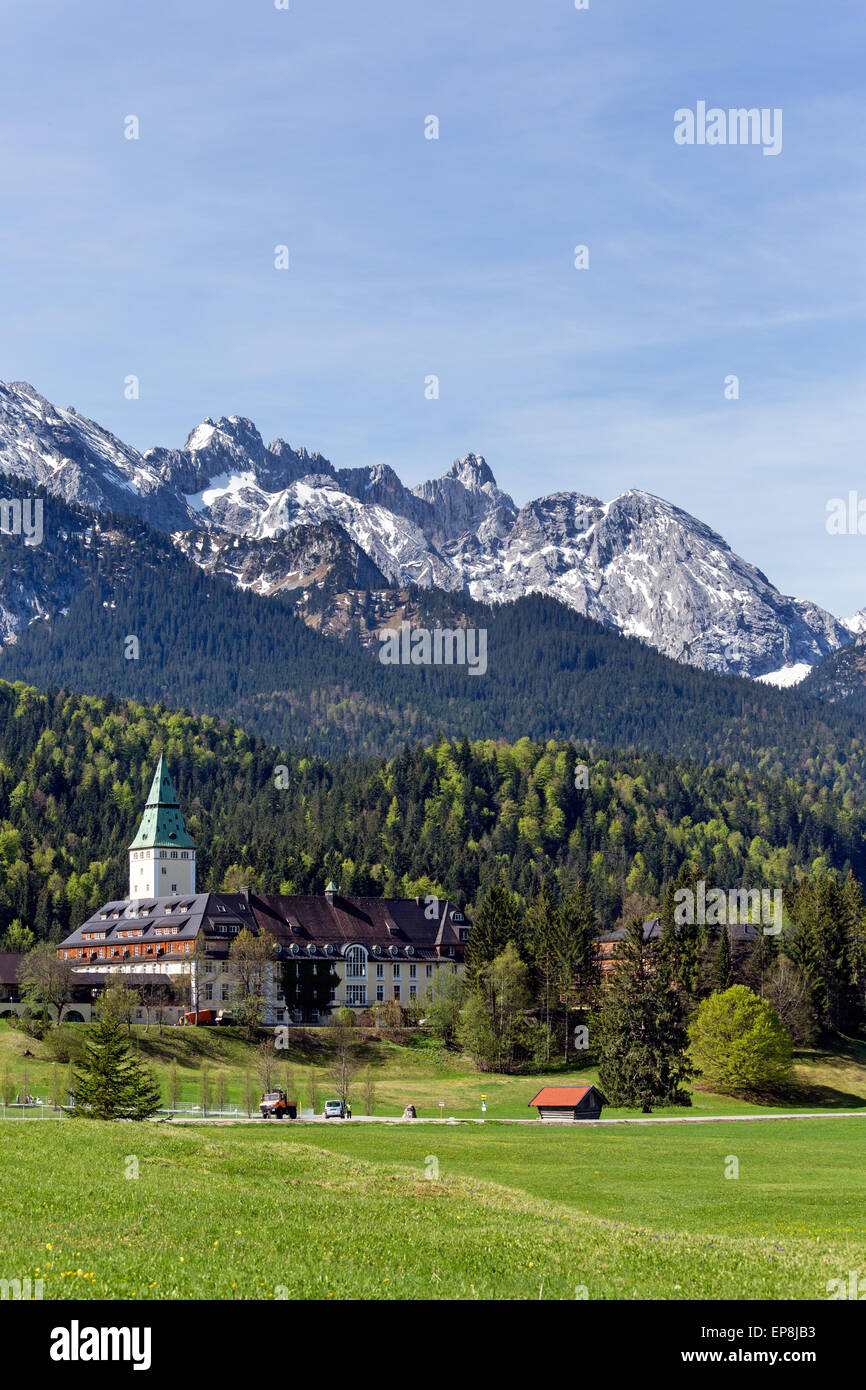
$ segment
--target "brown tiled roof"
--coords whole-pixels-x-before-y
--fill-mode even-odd
[[[464,954],[459,932],[471,925],[465,918],[454,924],[454,907],[446,900],[439,901],[437,917],[427,917],[425,899],[382,899],[374,897],[345,897],[338,893],[322,896],[259,895],[243,892],[232,894],[202,894],[159,899],[123,900],[106,904],[61,943],[61,949],[96,949],[103,947],[122,952],[136,945],[155,944],[166,958],[176,952],[175,944],[193,939],[203,930],[211,953],[228,948],[232,935],[220,933],[220,927],[233,923],[271,931],[284,954],[311,956],[331,945],[333,955],[340,955],[346,946],[358,943],[377,955],[431,961],[454,948],[456,960]],[[84,938],[91,932],[106,933],[95,942]],[[174,925],[176,932],[167,936],[157,928]],[[141,936],[123,937],[121,931],[140,930]]]
[[[133,944],[149,943],[165,947],[164,954],[169,954],[173,942],[195,938],[203,926],[206,932],[218,924],[233,921],[255,926],[247,893],[211,894],[204,893],[160,898],[128,899],[108,903],[102,906],[60,944],[61,948],[95,948],[99,945],[120,948]],[[85,935],[94,932],[106,934],[97,942],[85,940]],[[131,930],[140,931],[140,936],[123,938],[120,933]],[[176,927],[171,935],[158,931],[160,927]]]
[[[459,929],[469,923],[452,924],[452,907],[446,902],[440,903],[438,918],[426,917],[424,899],[382,899],[368,896],[348,897],[337,893],[327,896],[250,895],[253,912],[259,926],[272,932],[281,946],[290,952],[293,945],[305,952],[310,945],[322,948],[331,943],[336,949],[357,943],[371,951],[377,945],[382,955],[397,955],[431,959],[439,955],[435,947],[460,947]]]

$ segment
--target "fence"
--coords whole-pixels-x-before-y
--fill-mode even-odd
[[[8,1104],[4,1103],[0,1104],[0,1120],[19,1120],[62,1119],[62,1113],[60,1108],[49,1103],[39,1102],[14,1102]]]
[[[230,1109],[217,1109],[213,1107],[207,1107],[204,1111],[200,1105],[194,1105],[182,1107],[161,1107],[156,1114],[172,1117],[177,1116],[188,1116],[214,1118],[245,1118],[259,1115],[259,1108],[257,1103],[249,1113],[244,1107],[234,1107]]]
[[[0,1103],[0,1120],[17,1120],[62,1119],[64,1114],[61,1108],[44,1102],[15,1102],[7,1104]],[[249,1113],[245,1108],[217,1109],[210,1107],[203,1111],[200,1105],[173,1108],[161,1107],[156,1113],[161,1116],[173,1117],[178,1116],[217,1118],[246,1118],[259,1115],[258,1105]]]

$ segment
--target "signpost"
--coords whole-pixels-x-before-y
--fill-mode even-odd
[[[481,1094],[481,1109],[482,1115],[486,1113],[486,1094]]]

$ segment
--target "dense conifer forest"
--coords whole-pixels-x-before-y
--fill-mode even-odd
[[[734,677],[721,677],[670,660],[636,639],[628,639],[540,595],[493,609],[459,596],[466,623],[487,630],[488,670],[472,676],[464,667],[383,666],[371,652],[310,630],[280,595],[265,598],[203,572],[143,522],[69,506],[43,493],[45,541],[39,548],[0,547],[0,596],[18,589],[51,595],[67,612],[34,622],[0,653],[0,676],[46,689],[55,685],[93,695],[112,694],[235,719],[245,728],[272,743],[330,757],[353,754],[394,755],[407,743],[430,742],[440,734],[473,739],[562,739],[602,747],[635,748],[803,782],[862,797],[866,789],[866,743],[859,718],[850,710]],[[415,595],[427,626],[451,625],[455,598],[433,590]],[[129,636],[138,639],[137,657],[129,658]]]
[[[648,911],[683,872],[729,886],[786,886],[829,869],[866,877],[866,811],[833,793],[764,775],[701,765],[657,753],[605,752],[572,742],[447,739],[407,746],[389,759],[361,757],[334,760],[269,746],[232,723],[113,697],[91,697],[0,682],[0,934],[16,919],[43,937],[60,938],[103,901],[128,891],[127,847],[133,837],[160,750],[166,755],[187,823],[198,845],[198,884],[205,889],[247,886],[264,891],[319,892],[331,876],[345,893],[408,895],[431,891],[472,907],[498,881],[529,903],[545,880],[560,894],[586,883],[601,927],[612,926],[635,906]]]

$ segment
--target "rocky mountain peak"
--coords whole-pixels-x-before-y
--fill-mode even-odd
[[[496,480],[492,471],[482,456],[470,452],[462,459],[455,459],[443,477],[447,479],[455,479],[468,489],[477,490],[487,485],[497,488]]]
[[[73,503],[143,516],[159,531],[194,533],[190,552],[263,593],[280,588],[282,565],[302,587],[309,568],[342,566],[346,574],[402,586],[434,587],[497,603],[540,592],[627,635],[639,637],[673,658],[712,670],[782,680],[791,668],[812,666],[866,628],[863,613],[843,623],[810,602],[781,595],[760,570],[734,553],[717,531],[675,505],[641,489],[630,489],[607,502],[578,492],[559,491],[516,507],[480,454],[469,452],[436,478],[408,489],[387,463],[337,469],[325,458],[277,439],[266,447],[253,421],[239,415],[208,417],[191,431],[182,449],[155,448],[142,455],[84,416],[57,409],[25,381],[0,386],[0,471],[39,483]],[[344,554],[334,540],[336,526],[351,546]],[[328,526],[328,537],[316,538],[315,529]],[[305,527],[303,546],[292,539]]]

